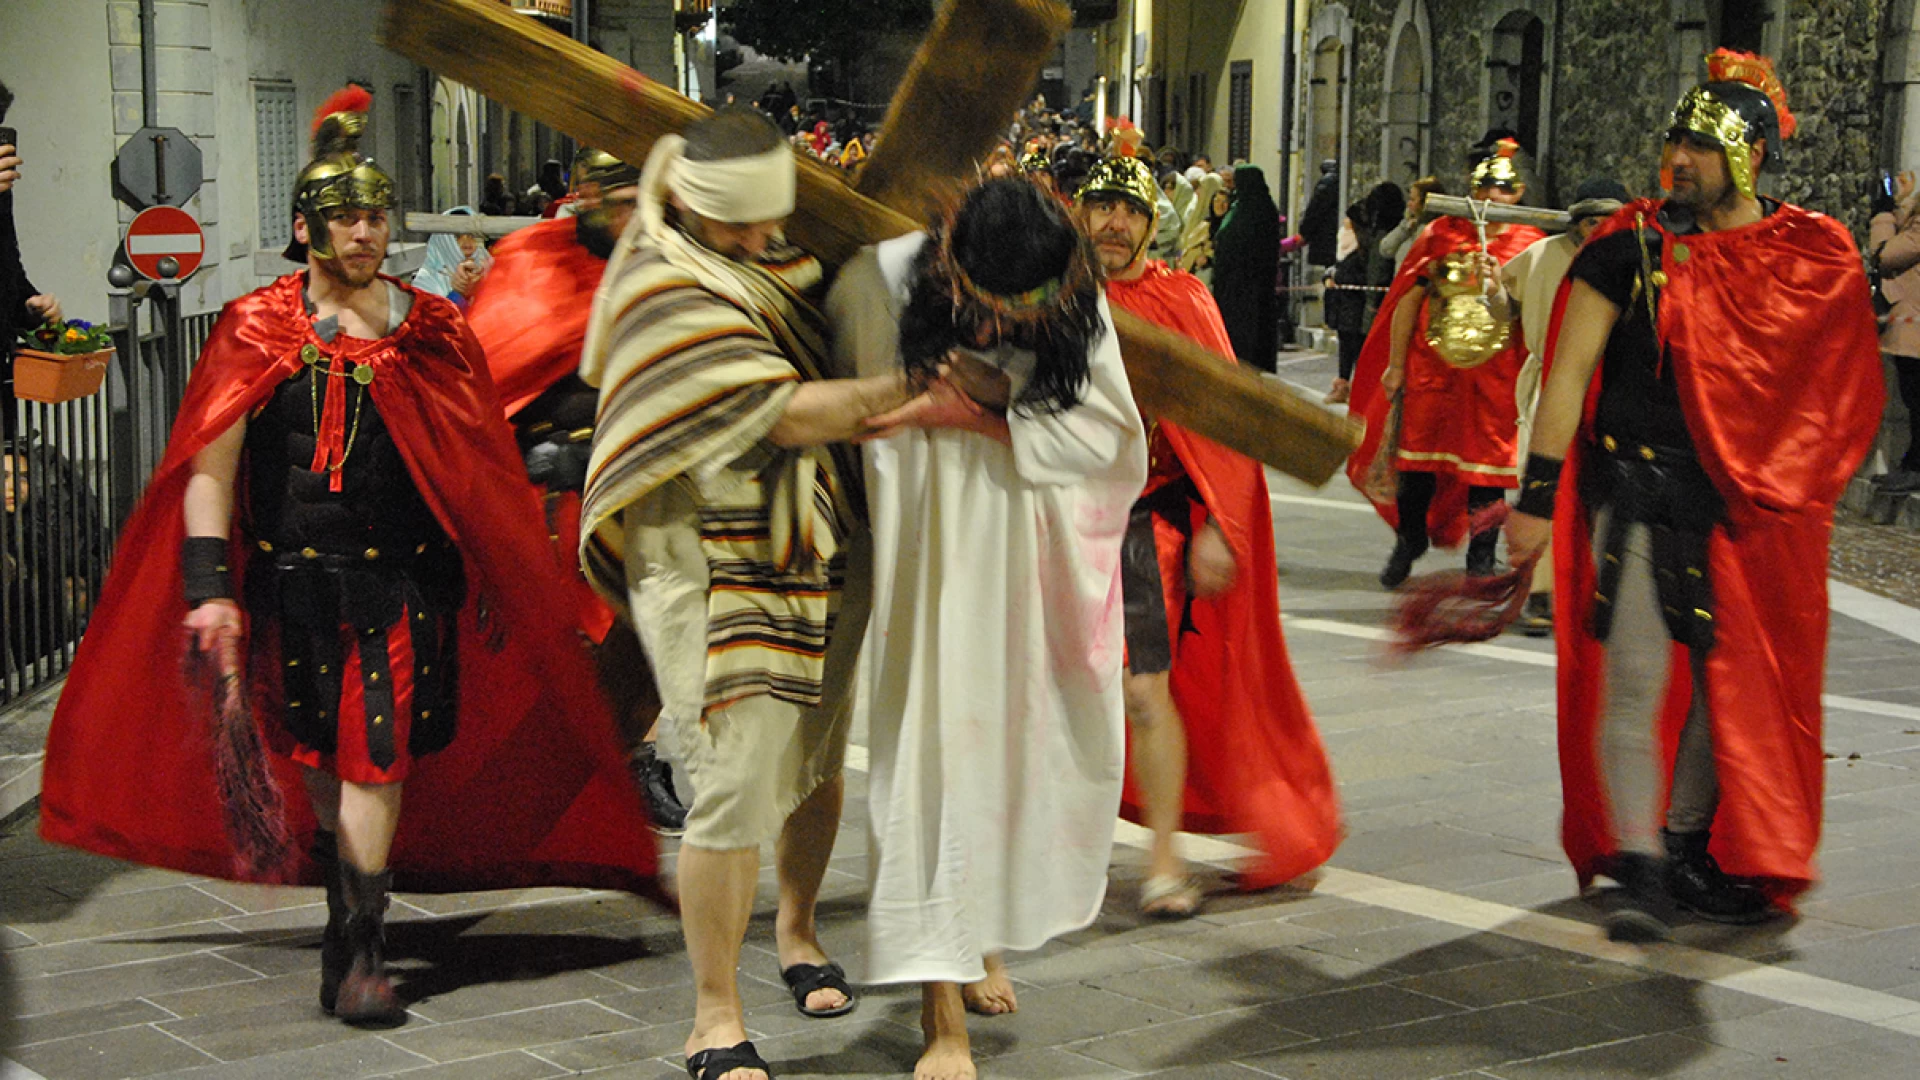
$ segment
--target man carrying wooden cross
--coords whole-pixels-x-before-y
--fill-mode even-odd
[[[864,421],[911,400],[905,374],[825,380],[826,327],[811,298],[822,277],[819,263],[779,238],[796,196],[795,159],[776,126],[752,110],[728,108],[656,143],[641,177],[638,216],[613,253],[589,322],[580,376],[600,389],[599,417],[582,510],[583,561],[596,590],[628,611],[652,663],[661,695],[660,738],[694,787],[678,866],[683,928],[695,977],[696,1016],[685,1050],[695,1080],[755,1080],[770,1073],[745,1033],[736,969],[755,894],[761,843],[775,841],[780,902],[775,927],[781,972],[804,1016],[835,1016],[853,1009],[852,987],[817,941],[813,910],[840,818],[854,666],[867,618],[868,561],[859,466],[842,443],[865,431]]]

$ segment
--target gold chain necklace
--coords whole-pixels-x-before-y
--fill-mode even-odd
[[[310,396],[312,404],[313,430],[316,441],[321,437],[322,401],[320,388],[322,377],[345,378],[351,377],[357,385],[353,409],[353,419],[339,460],[327,468],[328,473],[340,473],[354,446],[362,415],[367,386],[373,381],[374,370],[366,364],[354,364],[350,373],[344,366],[336,366],[334,359],[321,352],[316,346],[309,344],[302,348],[302,359],[315,376],[310,380]]]

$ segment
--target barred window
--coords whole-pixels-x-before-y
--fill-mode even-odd
[[[293,183],[303,163],[301,159],[302,129],[297,117],[293,84],[281,82],[254,82],[257,145],[258,236],[260,249],[278,250],[291,241],[291,208]]]
[[[1230,66],[1228,142],[1228,163],[1251,160],[1252,85],[1252,61],[1233,61]]]

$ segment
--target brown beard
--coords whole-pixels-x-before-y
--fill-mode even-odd
[[[338,284],[355,289],[366,288],[377,280],[381,262],[377,262],[364,272],[350,271],[342,260],[337,258],[317,258],[315,262],[319,271]]]

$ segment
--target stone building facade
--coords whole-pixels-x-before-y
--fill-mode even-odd
[[[1908,0],[1312,0],[1303,51],[1310,57],[1329,51],[1341,53],[1342,85],[1314,84],[1306,93],[1341,93],[1350,126],[1339,135],[1349,200],[1383,177],[1404,184],[1416,175],[1434,174],[1459,193],[1471,146],[1494,126],[1520,131],[1535,179],[1529,202],[1563,207],[1583,178],[1615,176],[1637,195],[1655,195],[1662,133],[1678,93],[1704,76],[1703,55],[1722,44],[1772,56],[1800,125],[1763,188],[1778,197],[1841,217],[1864,237],[1868,191],[1881,169],[1900,162],[1907,28],[1912,22]],[[1307,148],[1332,142],[1306,110]]]

